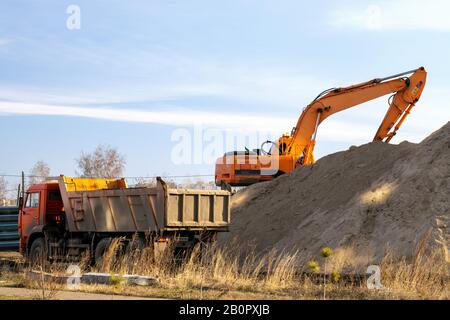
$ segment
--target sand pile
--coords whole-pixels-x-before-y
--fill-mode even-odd
[[[313,166],[300,168],[272,181],[251,186],[233,196],[231,232],[218,239],[223,243],[237,237],[241,243],[253,242],[258,253],[272,249],[297,248],[302,253],[312,254],[318,252],[322,246],[329,246],[335,249],[353,246],[354,254],[366,257],[368,261],[379,261],[388,246],[401,255],[410,256],[417,242],[427,234],[430,244],[442,248],[448,260],[450,207],[450,122],[417,145],[405,141],[397,145],[378,143],[371,143],[327,156],[321,159]]]

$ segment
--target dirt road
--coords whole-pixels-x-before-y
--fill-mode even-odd
[[[163,300],[165,299],[157,298],[139,297],[133,296],[115,295],[101,294],[89,293],[73,291],[58,291],[53,294],[53,292],[49,299],[58,300]],[[0,299],[41,299],[42,295],[41,291],[36,289],[18,288],[4,287],[0,287]]]

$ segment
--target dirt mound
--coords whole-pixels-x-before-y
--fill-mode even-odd
[[[251,186],[233,196],[231,232],[218,239],[223,243],[235,237],[242,243],[253,242],[259,252],[271,249],[295,248],[306,254],[316,253],[325,245],[336,249],[351,246],[355,254],[365,258],[367,262],[377,262],[384,255],[387,247],[404,256],[411,255],[418,240],[428,234],[431,243],[442,248],[448,260],[450,205],[450,122],[417,145],[405,141],[397,145],[378,143],[370,143],[324,157],[312,166],[300,168],[272,181]]]

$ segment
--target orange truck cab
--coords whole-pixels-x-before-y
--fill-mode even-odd
[[[58,183],[56,182],[47,182],[33,185],[28,189],[22,202],[19,208],[19,222],[18,226],[20,239],[20,245],[19,250],[21,254],[28,255],[34,240],[38,238],[45,238],[46,233],[55,232],[60,232],[64,230],[64,208]]]

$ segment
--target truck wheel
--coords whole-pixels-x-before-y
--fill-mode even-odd
[[[99,267],[101,267],[103,263],[103,257],[104,255],[107,251],[111,244],[111,238],[104,238],[100,240],[96,247],[94,256],[95,258],[95,264]]]
[[[129,241],[126,247],[125,252],[126,255],[130,255],[137,251],[142,251],[145,247],[145,242],[143,238],[142,237],[138,237]]]
[[[36,239],[32,242],[28,258],[31,265],[31,266],[35,266],[40,264],[44,265],[47,260],[47,251],[44,238],[41,237]]]

